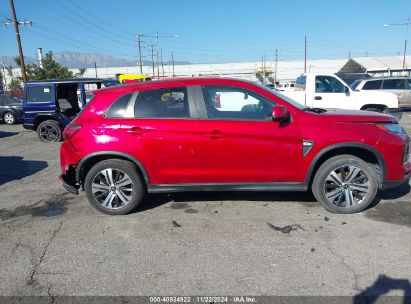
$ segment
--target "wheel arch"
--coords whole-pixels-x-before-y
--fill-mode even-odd
[[[381,187],[385,179],[386,173],[386,166],[385,161],[383,157],[380,152],[373,147],[365,144],[357,143],[340,143],[325,148],[320,151],[315,157],[311,163],[306,177],[306,183],[310,186],[316,173],[318,169],[325,161],[334,156],[344,154],[348,154],[359,157],[365,161],[370,162],[379,166],[380,170],[378,173],[380,177],[379,186]]]
[[[104,160],[111,159],[121,159],[131,161],[136,167],[138,172],[144,180],[147,186],[151,183],[150,182],[149,177],[145,168],[143,164],[137,159],[133,156],[125,153],[113,151],[98,151],[100,152],[95,152],[88,155],[81,159],[78,164],[76,168],[76,180],[79,184],[83,184],[86,175],[90,168],[97,163]]]
[[[33,122],[34,130],[37,130],[38,126],[43,122],[47,120],[53,120],[57,122],[60,126],[62,130],[64,129],[61,124],[58,118],[55,116],[51,114],[42,114],[36,116]]]

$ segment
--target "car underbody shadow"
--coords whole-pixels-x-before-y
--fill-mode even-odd
[[[194,202],[238,201],[272,202],[278,201],[295,202],[300,202],[308,207],[321,206],[316,201],[311,192],[247,192],[243,191],[237,192],[187,192],[164,194],[148,194],[141,204],[137,208],[135,212],[145,211],[159,207],[170,202],[184,203],[187,202]]]

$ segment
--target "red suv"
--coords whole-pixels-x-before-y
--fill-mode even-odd
[[[64,142],[61,147],[61,178],[67,190],[75,194],[81,186],[85,191],[88,199],[98,210],[110,214],[128,214],[143,200],[145,193],[158,193],[184,191],[306,191],[311,189],[317,200],[329,211],[337,213],[352,213],[362,211],[372,203],[379,189],[396,186],[409,181],[411,173],[411,166],[409,158],[410,139],[395,117],[366,111],[351,111],[331,109],[308,108],[270,89],[257,84],[234,79],[216,78],[188,78],[134,84],[98,90],[92,100],[74,121],[64,131]]]

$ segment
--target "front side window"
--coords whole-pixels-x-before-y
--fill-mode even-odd
[[[50,86],[32,86],[34,87],[29,87],[27,90],[27,98],[28,102],[36,103],[37,102],[52,102],[52,91]]]
[[[388,90],[404,90],[405,88],[405,79],[385,79],[383,82],[383,89]]]
[[[190,118],[188,100],[186,88],[169,88],[165,89],[160,89],[143,91],[139,91],[135,105],[134,114],[136,118]]]
[[[345,91],[345,87],[339,80],[334,77],[330,76],[316,76],[315,81],[315,92],[318,93],[344,93]]]
[[[367,81],[364,85],[362,89],[365,90],[379,90],[381,88],[382,80],[374,80],[370,81]]]
[[[208,117],[208,118],[213,119],[240,120],[271,120],[274,103],[255,93],[240,88],[232,87],[206,86],[202,88]]]

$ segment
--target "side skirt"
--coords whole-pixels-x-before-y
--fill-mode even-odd
[[[171,192],[208,191],[307,191],[309,186],[305,183],[283,183],[217,183],[195,184],[167,184],[149,185],[147,189],[149,193],[167,193]]]

